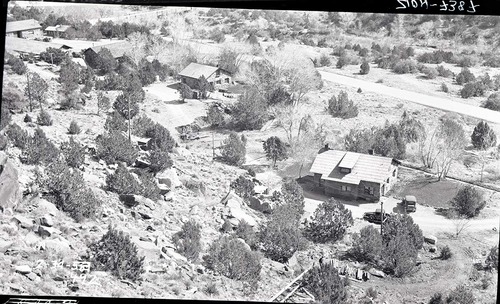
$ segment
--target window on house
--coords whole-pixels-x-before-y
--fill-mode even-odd
[[[216,74],[215,72],[216,76],[216,77],[220,77],[220,70],[216,70]]]
[[[351,187],[349,186],[341,186],[341,190],[345,192],[350,192],[351,191]]]
[[[345,173],[349,173],[352,171],[348,168],[340,168],[340,172]]]
[[[373,195],[374,193],[374,189],[373,187],[365,186],[364,187],[364,193],[366,194]]]
[[[217,84],[221,84],[221,80],[217,80],[216,83]]]
[[[228,83],[230,82],[228,77],[227,79],[226,77],[225,82]]]

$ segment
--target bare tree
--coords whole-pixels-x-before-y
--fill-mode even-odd
[[[146,44],[146,49],[148,54],[151,55],[157,60],[165,54],[166,54],[167,50],[167,43],[164,39],[159,36],[150,36]]]
[[[45,97],[48,89],[48,85],[46,81],[40,77],[40,75],[34,72],[28,72],[27,75],[27,85],[25,89],[25,93],[28,97],[30,104],[30,111],[32,111],[32,100],[39,102],[40,108],[43,109],[41,104],[45,101]]]
[[[146,57],[146,47],[149,39],[148,38],[147,34],[143,33],[135,32],[128,36],[128,41],[131,43],[132,47],[131,51],[127,51],[126,55],[130,57],[134,62],[137,66],[141,60],[145,57]]]
[[[466,232],[471,225],[470,218],[467,218],[466,216],[455,214],[453,220],[452,220],[454,225],[455,237],[458,238],[461,234]]]

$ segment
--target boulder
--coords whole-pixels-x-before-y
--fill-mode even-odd
[[[41,219],[40,217],[40,225],[47,227],[52,227],[54,225],[53,220],[51,216],[47,214],[48,215],[44,215]]]
[[[0,252],[4,253],[8,248],[12,246],[13,242],[11,241],[0,240]]]
[[[21,274],[23,274],[25,275],[32,272],[32,270],[30,266],[26,265],[20,265],[15,267],[15,271]]]
[[[259,199],[255,197],[251,196],[249,199],[249,205],[252,209],[265,213],[271,213],[272,210],[270,205],[268,203],[264,202],[263,202]]]
[[[250,245],[247,244],[244,239],[240,238],[236,238],[239,242],[243,244],[247,249],[247,250],[251,251],[251,249]]]
[[[187,258],[183,256],[176,252],[175,251],[173,248],[166,247],[162,247],[161,251],[166,255],[171,258],[175,260],[180,261],[187,262]]]
[[[40,226],[38,228],[38,234],[42,237],[49,237],[58,234],[60,234],[60,232],[56,229],[52,227],[48,227]]]
[[[160,184],[158,183],[157,185],[160,191],[160,194],[163,195],[167,194],[170,190],[170,187],[166,185],[162,184]]]
[[[256,222],[254,218],[249,215],[244,211],[240,208],[233,207],[229,207],[231,208],[229,209],[231,217],[237,219],[238,221],[238,223],[243,220],[244,220],[252,227],[256,225]]]
[[[430,246],[429,248],[429,252],[433,253],[437,251],[437,247],[435,246]]]
[[[22,228],[29,229],[31,229],[34,225],[34,224],[33,220],[20,215],[17,215],[12,218],[12,221]]]
[[[432,235],[427,235],[429,236],[424,236],[424,241],[430,244],[435,245],[437,244],[437,237],[436,237]]]
[[[138,168],[149,168],[151,165],[151,163],[145,160],[140,159],[136,159],[134,166]]]
[[[181,186],[182,184],[177,174],[177,172],[175,168],[170,168],[162,171],[157,174],[156,177],[158,181],[159,184],[162,184],[166,186],[170,189],[173,189]]]
[[[195,205],[191,207],[190,212],[191,215],[199,215],[201,210],[200,209],[197,205]]]
[[[143,205],[154,206],[154,202],[152,200],[139,195],[127,194],[123,194],[119,195],[120,202],[121,201],[128,207],[133,207],[139,205]]]
[[[52,203],[44,199],[40,198],[37,202],[37,208],[35,212],[39,214],[44,214],[44,213],[48,214],[52,216],[56,216],[58,214],[58,210],[55,204]]]
[[[32,281],[34,281],[40,278],[39,277],[37,274],[36,274],[32,272],[29,273],[24,275],[26,276],[26,277]]]
[[[256,185],[254,188],[255,195],[256,194],[265,194],[268,189],[266,186],[260,185]]]
[[[371,275],[376,276],[382,278],[383,278],[385,277],[385,273],[382,271],[372,268],[369,272]]]
[[[10,209],[15,210],[22,197],[22,193],[19,184],[18,173],[15,167],[11,161],[7,157],[5,153],[0,151],[0,211],[4,212],[5,210]]]

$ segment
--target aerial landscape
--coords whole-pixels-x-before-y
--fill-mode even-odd
[[[6,29],[0,126],[0,294],[18,295],[223,300],[304,303],[487,303],[497,303],[500,214],[500,16],[422,15],[88,4],[9,1]]]

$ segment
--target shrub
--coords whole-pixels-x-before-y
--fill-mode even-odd
[[[333,304],[337,304],[346,303],[348,295],[346,287],[349,285],[347,278],[343,279],[339,276],[338,271],[334,266],[332,262],[328,263],[323,263],[318,266],[311,269],[306,275],[304,279],[305,287],[314,295],[315,299],[318,303]]]
[[[219,106],[215,104],[211,104],[207,111],[207,117],[208,121],[212,127],[223,127],[225,124],[224,112]]]
[[[455,61],[455,57],[453,53],[440,50],[438,50],[431,53],[424,53],[418,56],[417,59],[420,62],[424,63],[439,64],[443,62],[450,63],[454,63]]]
[[[221,230],[223,233],[227,233],[233,231],[233,226],[229,220],[230,219],[225,219],[223,225],[222,224]]]
[[[50,47],[46,49],[46,51],[40,53],[40,59],[48,63],[51,63],[56,65],[60,65],[67,57],[67,55],[62,49]]]
[[[347,94],[345,91],[341,91],[338,96],[332,96],[328,102],[328,106],[327,111],[334,117],[340,117],[344,119],[347,119],[355,117],[358,115],[358,109],[352,100],[349,99]]]
[[[435,78],[439,75],[438,71],[434,68],[430,67],[424,67],[423,72],[426,76],[429,79],[433,79]]]
[[[266,101],[260,93],[255,89],[248,89],[239,98],[235,105],[231,108],[231,124],[234,129],[239,131],[242,130],[256,130],[261,128],[268,119]]]
[[[37,128],[33,137],[27,137],[25,148],[21,156],[21,161],[26,164],[32,165],[43,164],[49,164],[55,160],[59,157],[60,153],[59,149],[48,139],[43,131],[39,128]]]
[[[106,189],[110,191],[114,192],[118,194],[140,194],[141,190],[141,186],[137,179],[130,173],[124,165],[120,163],[117,168],[115,172],[111,174],[106,177]]]
[[[498,270],[498,264],[499,250],[499,246],[497,245],[490,249],[490,251],[485,261],[486,268],[491,270],[492,269]]]
[[[8,59],[7,64],[9,64],[14,72],[19,75],[22,75],[26,73],[27,69],[26,65],[24,63],[20,58],[13,56]]]
[[[97,96],[97,102],[98,100],[97,107],[98,105],[98,110],[97,114],[99,115],[101,111],[102,112],[106,113],[110,108],[111,107],[111,103],[109,98],[101,92],[99,92]]]
[[[429,301],[429,304],[444,304],[444,302],[443,295],[440,293],[435,293],[431,298]]]
[[[445,83],[441,83],[441,91],[446,92],[444,93],[448,93],[449,91],[448,87]]]
[[[183,83],[179,83],[178,88],[179,93],[183,101],[187,98],[188,99],[189,99],[193,98],[193,90],[187,85]]]
[[[491,282],[491,278],[487,275],[485,274],[481,280],[481,286],[483,290],[489,289],[487,288],[490,286]]]
[[[392,69],[395,73],[400,74],[416,73],[418,70],[417,65],[415,61],[410,59],[403,59],[405,60],[400,60],[396,62],[396,63]]]
[[[1,134],[0,135],[0,151],[5,151],[7,148],[9,142],[7,137],[5,135]]]
[[[243,164],[245,160],[246,152],[246,145],[235,132],[231,132],[228,137],[224,140],[223,145],[221,149],[221,156],[224,161],[229,164],[238,166]]]
[[[37,123],[42,126],[51,126],[53,123],[53,121],[49,113],[44,110],[42,110],[37,117]]]
[[[269,221],[260,229],[259,234],[260,246],[266,257],[281,263],[286,263],[293,255],[296,251],[304,249],[306,247],[306,243],[299,228],[299,219],[295,211],[287,205],[275,207]]]
[[[32,120],[31,116],[28,115],[30,114],[26,114],[23,121],[26,123],[28,123],[32,122]]]
[[[462,89],[461,88],[460,94],[462,98],[479,97],[484,95],[486,90],[485,86],[482,82],[478,81],[473,81],[475,82],[470,82],[466,83]]]
[[[453,255],[449,246],[447,245],[442,248],[441,249],[440,255],[440,259],[445,260],[450,259],[452,256]]]
[[[204,287],[203,292],[206,294],[211,296],[214,295],[218,295],[219,293],[218,289],[217,288],[217,284],[216,286],[215,282],[210,282]]]
[[[470,67],[474,66],[478,63],[478,59],[475,57],[468,55],[461,55],[457,60],[457,65],[461,67]]]
[[[258,238],[256,233],[252,227],[245,220],[241,220],[236,228],[235,232],[235,236],[244,240],[252,249],[256,249],[258,244]]]
[[[423,237],[422,232],[417,224],[414,223],[411,216],[405,215],[402,216],[398,215],[389,217],[383,224],[383,233],[382,237],[384,245],[382,255],[386,271],[392,273],[397,277],[402,277],[410,273],[416,265],[418,250],[422,248],[423,244]]]
[[[474,148],[483,150],[487,149],[496,145],[497,141],[496,135],[493,130],[489,126],[487,122],[481,121],[476,126],[471,136],[471,141],[474,147]]]
[[[151,149],[155,147],[164,151],[171,152],[176,144],[175,141],[168,130],[160,124],[156,123],[153,128],[146,131],[146,137],[151,138],[148,144]]]
[[[367,153],[367,151],[373,147],[374,131],[370,129],[351,129],[349,133],[344,137],[344,146],[347,151],[363,153]]]
[[[365,61],[361,64],[360,69],[360,74],[362,75],[366,75],[368,74],[370,70],[370,66],[368,62],[366,61]]]
[[[346,209],[344,205],[331,197],[329,200],[321,203],[315,211],[311,220],[305,227],[304,232],[312,241],[320,243],[335,242],[342,239],[346,232],[347,228],[353,225],[353,218],[350,210]]]
[[[244,244],[233,237],[227,236],[222,236],[211,245],[208,251],[208,254],[203,257],[206,267],[218,273],[232,279],[249,282],[250,283],[257,284],[260,278],[261,264],[259,255],[246,248]]]
[[[277,86],[279,87],[273,89],[268,93],[266,95],[266,99],[268,104],[271,105],[275,105],[279,104],[286,105],[291,104],[293,101],[290,93],[284,87],[280,86]]]
[[[302,188],[295,179],[290,177],[283,178],[283,183],[281,189],[281,197],[284,203],[290,208],[292,212],[295,216],[297,220],[303,215],[304,211],[305,201]]]
[[[161,191],[156,181],[155,174],[146,169],[140,169],[136,168],[130,171],[134,173],[138,176],[140,187],[138,194],[150,199],[156,201],[162,198]]]
[[[500,93],[492,93],[487,99],[482,106],[485,108],[496,111],[500,111]]]
[[[65,93],[64,97],[63,98],[60,103],[60,109],[63,110],[75,109],[77,110],[81,108],[80,104],[79,104],[82,98],[81,94],[76,91],[72,91],[72,92]]]
[[[361,229],[359,234],[355,233],[353,236],[353,245],[349,252],[357,261],[362,262],[376,263],[381,256],[382,250],[382,238],[380,234],[379,230],[372,226],[366,226]]]
[[[450,70],[445,68],[444,66],[440,65],[438,67],[437,65],[436,71],[437,71],[439,76],[447,78],[453,77],[454,75],[454,73]]]
[[[345,53],[341,55],[340,56],[338,60],[337,59],[336,67],[340,69],[344,67],[344,66],[349,64],[349,60],[347,56]]]
[[[128,140],[121,132],[117,131],[111,131],[111,132],[99,135],[96,140],[97,150],[97,157],[104,160],[109,164],[113,164],[119,162],[126,162],[128,166],[133,164],[137,158],[138,151]]]
[[[322,54],[319,59],[319,66],[330,66],[331,64],[331,62],[330,57],[326,54]]]
[[[147,137],[147,134],[148,130],[153,129],[155,125],[154,121],[147,116],[145,115],[139,115],[141,116],[136,116],[133,120],[131,133],[136,136],[141,137]]]
[[[400,159],[404,159],[406,154],[406,145],[405,134],[403,134],[402,130],[398,124],[389,124],[380,129],[376,129],[375,132],[373,142],[373,148],[376,153],[381,155],[395,158]]]
[[[456,75],[455,80],[458,83],[456,84],[462,85],[466,83],[475,81],[476,79],[476,78],[472,72],[467,68],[465,67],[464,69],[463,67],[460,73]]]
[[[183,224],[180,231],[173,235],[173,242],[176,247],[178,252],[183,255],[191,261],[196,261],[198,258],[201,251],[201,227],[198,223],[193,220],[189,220],[189,221]]]
[[[459,214],[470,218],[478,215],[483,208],[485,207],[486,203],[483,199],[483,195],[477,189],[470,185],[466,185],[460,189],[454,198],[452,199],[451,204]]]
[[[85,156],[85,147],[74,140],[71,136],[69,142],[66,142],[61,145],[61,150],[65,158],[66,162],[70,167],[74,168],[78,168],[84,164]]]
[[[15,147],[17,147],[21,149],[21,150],[25,149],[29,139],[29,135],[27,131],[22,129],[20,126],[15,123],[14,123],[10,125],[9,126],[6,131],[6,134]]]
[[[247,179],[244,175],[240,175],[237,179],[231,182],[230,187],[230,188],[234,190],[236,194],[245,200],[248,200],[254,193],[254,189],[255,185],[251,179]]]
[[[173,163],[169,155],[169,153],[160,149],[156,148],[156,149],[151,150],[149,154],[148,159],[150,163],[150,169],[155,173],[159,172],[163,170],[171,167]]]
[[[450,292],[446,300],[446,303],[469,304],[473,304],[475,303],[475,299],[473,293],[463,285],[460,285]]]
[[[45,189],[48,194],[47,198],[52,202],[60,209],[67,213],[77,221],[93,217],[101,203],[90,189],[85,187],[83,177],[80,171],[69,168],[65,162],[59,159],[52,159],[51,164],[47,166],[44,174],[37,177],[37,181],[40,186]]]
[[[76,122],[77,121],[71,121],[68,131],[69,134],[73,135],[81,133],[81,130],[79,126]]]
[[[399,123],[399,127],[402,135],[405,141],[410,143],[417,142],[421,139],[425,138],[425,128],[421,121],[415,118],[408,115],[406,111],[402,114],[402,118]]]
[[[127,123],[126,119],[117,112],[115,111],[114,111],[108,115],[106,119],[104,127],[106,131],[110,132],[115,131],[120,131],[125,132],[128,130]]]
[[[266,154],[267,159],[269,159],[273,161],[273,167],[275,167],[277,161],[285,160],[288,156],[287,155],[287,149],[284,142],[281,141],[278,137],[274,136],[272,136],[267,139],[263,144],[263,148]]]
[[[91,254],[91,260],[94,267],[98,270],[110,271],[112,274],[121,279],[128,279],[132,281],[136,281],[140,279],[140,275],[144,272],[144,257],[140,257],[136,246],[132,241],[130,237],[123,232],[109,226],[107,232],[99,241],[94,243],[89,246]]]

